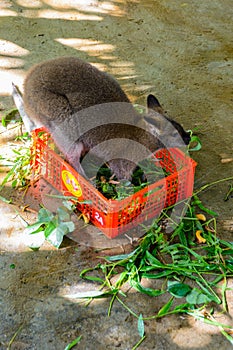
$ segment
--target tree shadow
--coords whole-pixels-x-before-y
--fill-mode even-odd
[[[0,47],[0,51],[2,55],[0,62],[1,66],[1,74],[4,82],[0,86],[2,96],[7,96],[11,90],[11,81],[13,80],[21,86],[27,69],[35,63],[60,56],[77,56],[93,64],[102,70],[109,72],[119,80],[123,88],[129,91],[129,86],[135,85],[135,79],[138,75],[133,60],[128,57],[125,53],[130,51],[131,43],[125,36],[127,29],[121,26],[119,19],[123,17],[127,18],[127,3],[115,1],[108,2],[104,1],[95,1],[65,2],[61,5],[48,1],[40,1],[33,3],[26,2],[8,1],[2,9],[1,25],[2,29]],[[131,22],[131,30],[133,30],[135,23],[129,21],[129,30]],[[118,41],[122,42],[118,47]]]

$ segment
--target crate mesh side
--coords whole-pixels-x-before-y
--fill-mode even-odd
[[[152,218],[159,214],[164,207],[172,205],[178,201],[186,198],[192,194],[193,180],[196,163],[184,155],[181,151],[173,149],[172,150],[164,149],[160,150],[155,153],[155,157],[159,160],[160,166],[171,174],[170,175],[148,187],[136,193],[125,200],[119,201],[112,201],[105,198],[89,183],[78,174],[57,154],[49,148],[48,143],[49,136],[43,135],[42,138],[38,137],[38,132],[34,133],[34,144],[32,148],[34,171],[39,169],[41,175],[53,186],[59,191],[66,194],[61,177],[61,173],[64,166],[68,168],[77,179],[82,190],[82,196],[84,200],[90,200],[93,204],[78,204],[78,209],[85,214],[89,215],[91,221],[103,231],[108,237],[112,238],[149,218]],[[103,219],[104,226],[95,220],[96,212],[100,214]]]

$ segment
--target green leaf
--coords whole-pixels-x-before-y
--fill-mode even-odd
[[[146,254],[145,254],[147,259],[150,264],[156,268],[163,268],[164,266],[164,264],[163,264],[156,258],[150,253],[147,251],[146,250]]]
[[[57,212],[58,216],[61,221],[66,221],[70,220],[70,214],[67,210],[67,209],[62,208],[64,207],[59,207],[57,210]]]
[[[13,180],[11,184],[12,188],[16,188],[17,186],[17,184],[18,180],[16,179],[14,180]]]
[[[100,268],[101,264],[99,264],[94,268],[90,268],[84,269],[81,271],[79,277],[80,275],[80,278],[86,279],[86,277],[87,273],[92,272],[95,270],[98,270]]]
[[[47,223],[46,228],[44,230],[44,234],[46,239],[48,239],[48,238],[53,231],[56,227],[56,222],[55,224],[52,220],[51,222]]]
[[[140,314],[138,320],[138,330],[139,336],[142,338],[143,337],[145,332],[144,327],[144,321],[142,315],[143,314]]]
[[[12,202],[13,201],[9,200],[2,196],[0,196],[0,200],[8,204],[11,204]]]
[[[50,211],[45,208],[41,208],[38,213],[38,221],[43,222],[49,222],[53,219],[54,215],[54,214],[50,212]]]
[[[132,347],[132,350],[135,350],[139,348],[139,347],[145,339],[146,337],[147,336],[142,336],[144,337],[141,337],[139,341]]]
[[[192,289],[189,285],[181,283],[174,281],[168,281],[168,292],[172,295],[178,298],[181,298],[186,296]]]
[[[233,242],[223,241],[225,240],[219,240],[219,242],[225,246],[226,246],[231,249],[233,249]]]
[[[138,282],[134,280],[130,280],[129,282],[132,287],[136,289],[136,290],[140,292],[148,295],[154,297],[156,297],[165,293],[165,291],[161,290],[151,289],[153,288],[144,287]]]
[[[45,224],[42,222],[35,222],[37,223],[28,226],[24,229],[24,233],[27,234],[35,234],[45,229],[42,226]]]
[[[63,205],[70,213],[74,211],[75,207],[74,203],[68,200],[64,200],[66,201],[63,201]]]
[[[8,181],[14,173],[16,168],[17,168],[18,164],[14,164],[14,165],[11,169],[7,174],[3,180],[1,186],[1,190],[2,188]]]
[[[95,282],[101,283],[101,284],[105,282],[105,280],[98,277],[85,275],[86,276],[81,277],[84,278],[87,280]]]
[[[138,250],[139,249],[135,249],[133,252],[126,254],[117,255],[113,256],[109,256],[105,257],[106,260],[110,262],[113,261],[119,261],[123,260],[128,259],[134,255]]]
[[[71,221],[67,222],[63,222],[59,224],[59,227],[64,230],[64,234],[66,234],[70,232],[73,232],[75,229],[75,224]]]
[[[215,212],[207,208],[203,205],[201,201],[197,195],[193,195],[193,205],[196,205],[203,211],[214,217],[217,216],[219,215]]]
[[[169,311],[173,303],[174,299],[172,296],[167,303],[159,310],[158,315],[160,317],[162,317],[166,315]]]
[[[231,330],[232,329],[232,325],[229,325],[221,323],[213,319],[210,319],[205,316],[198,310],[194,310],[192,311],[191,311],[187,314],[191,315],[197,319],[205,323],[219,327],[220,327]]]
[[[186,303],[185,303],[183,304],[182,304],[175,306],[173,310],[172,309],[172,313],[185,313],[192,309],[192,306],[190,304]]]
[[[144,273],[143,272],[142,277],[150,279],[158,279],[169,276],[170,275],[174,273],[174,272],[170,270],[166,270],[164,271],[163,271],[159,273]],[[143,270],[144,272],[144,269]]]
[[[78,337],[70,343],[68,344],[64,350],[69,350],[73,348],[74,346],[80,342],[82,336],[80,336]]]
[[[221,300],[218,296],[210,287],[210,286],[207,281],[203,278],[202,284],[201,282],[196,280],[196,281],[199,286],[210,299],[211,300],[218,304],[221,304],[222,301]],[[205,283],[206,287],[204,285]],[[208,287],[209,289],[209,290],[207,289]]]
[[[129,273],[127,270],[124,270],[119,276],[119,277],[115,283],[114,285],[115,287],[120,288],[126,281],[128,279]]]
[[[2,117],[2,125],[5,127],[7,127],[8,123],[10,123],[10,122],[16,115],[17,114],[19,113],[17,108],[12,108],[14,109],[7,110]]]
[[[179,232],[179,237],[181,244],[185,246],[186,248],[188,245],[187,238],[185,233],[183,229],[181,230]],[[184,224],[182,225],[182,223],[179,225],[183,227],[181,228],[183,228]]]
[[[52,230],[52,231],[49,235],[47,239],[54,247],[59,248],[59,247],[61,244],[63,240],[64,234],[64,230],[59,226]]]
[[[189,151],[199,151],[202,147],[201,141],[200,140],[198,136],[192,136],[190,142]],[[191,147],[192,143],[194,143],[197,145],[192,147]]]
[[[194,288],[186,297],[186,301],[190,304],[204,304],[208,303],[212,301],[209,297],[200,290],[199,290],[196,288]]]

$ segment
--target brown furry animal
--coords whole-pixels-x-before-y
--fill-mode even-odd
[[[85,176],[85,172],[81,164],[89,153],[92,153],[101,159],[102,164],[106,162],[118,179],[131,179],[133,171],[138,161],[149,155],[148,151],[153,152],[161,147],[179,147],[190,142],[189,133],[184,130],[180,124],[161,114],[162,109],[158,101],[153,95],[149,95],[147,101],[149,111],[145,116],[136,112],[126,95],[116,80],[106,73],[99,70],[90,64],[74,57],[61,57],[38,64],[30,69],[25,80],[23,101],[25,112],[33,124],[33,128],[43,125],[52,135],[55,142],[70,164],[80,173]]]

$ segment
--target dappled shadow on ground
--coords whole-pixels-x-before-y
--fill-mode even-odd
[[[89,1],[68,1],[61,4],[51,1],[38,1],[30,3],[26,1],[16,2],[17,1],[9,2],[6,1],[2,7],[1,14],[1,24],[4,31],[2,34],[0,44],[2,76],[0,88],[1,95],[8,94],[11,90],[11,81],[22,83],[25,72],[32,64],[51,58],[59,56],[68,56],[77,55],[95,65],[99,68],[112,74],[121,82],[123,87],[129,85],[135,84],[135,78],[137,74],[134,63],[126,53],[130,51],[132,43],[129,36],[128,40],[123,40],[123,47],[119,50],[119,43],[126,33],[125,29],[120,25],[119,18],[127,17],[127,4],[121,2]],[[139,25],[135,21],[131,21],[131,31],[134,32]]]
[[[15,1],[1,0],[0,57],[0,84],[1,108],[13,107],[13,102],[10,96],[12,80],[21,87],[27,69],[34,63],[59,56],[76,55],[92,63],[114,75],[131,98],[138,103],[143,104],[148,93],[155,92],[169,113],[188,128],[195,130],[201,138],[203,146],[200,152],[192,155],[198,162],[195,187],[199,188],[206,183],[231,176],[233,162],[222,163],[221,159],[232,158],[232,87],[231,76],[232,64],[230,43],[232,39],[232,0],[217,1],[209,0],[198,4],[190,0],[186,1],[81,1],[56,1]],[[96,301],[87,307],[66,296],[76,292],[93,289],[94,285],[80,280],[79,274],[83,268],[94,266],[97,261],[96,253],[85,247],[77,247],[76,243],[68,241],[59,252],[47,246],[39,252],[33,252],[26,248],[23,234],[24,224],[15,210],[17,206],[1,203],[0,226],[1,231],[0,256],[1,271],[0,280],[0,298],[2,302],[0,341],[0,348],[5,349],[11,338],[19,330],[11,349],[33,349],[63,350],[67,343],[79,335],[83,337],[78,349],[131,349],[139,339],[136,319],[119,304],[115,303],[110,317],[106,316],[110,300]],[[147,339],[141,345],[141,349],[204,350],[228,350],[230,345],[215,329],[184,316],[172,316],[159,320],[145,321]],[[231,240],[232,214],[232,198],[223,202],[229,185],[223,182],[207,189],[199,195],[207,207],[218,212],[219,234],[225,239]],[[130,293],[127,298],[121,297],[137,315],[151,316],[164,304],[156,298]],[[4,144],[14,139],[15,133],[8,130],[0,133]],[[232,322],[229,316],[217,319],[227,323]],[[9,189],[0,195],[10,198],[11,194]],[[229,306],[232,306],[232,293],[229,289]],[[31,213],[26,220],[35,219],[36,215]]]
[[[137,320],[121,305],[116,300],[112,308],[110,317],[107,315],[110,299],[99,299],[86,306],[82,300],[74,297],[76,293],[97,290],[97,283],[80,280],[79,274],[82,269],[90,267],[98,261],[94,252],[90,250],[69,246],[69,241],[65,241],[66,246],[59,250],[42,250],[37,252],[5,253],[1,252],[1,280],[0,297],[5,300],[2,306],[2,319],[0,333],[0,349],[5,349],[12,336],[19,330],[12,349],[38,349],[38,345],[44,349],[64,349],[66,344],[81,334],[82,338],[79,349],[111,349],[115,348],[122,349],[131,349],[139,339],[137,331]],[[187,349],[186,344],[190,344],[188,348],[193,350],[202,349],[217,349],[216,344],[223,349],[230,349],[227,341],[222,338],[213,327],[197,322],[187,316],[173,316],[158,320],[145,321],[146,339],[143,343],[143,349],[151,349],[170,348],[176,350]],[[167,300],[167,295],[160,298],[153,298],[130,291],[127,298],[121,297],[122,301],[134,312],[138,315],[142,313],[144,317],[153,316]],[[217,320],[229,323],[229,317],[222,317]],[[154,282],[153,287],[158,287],[158,282]]]

